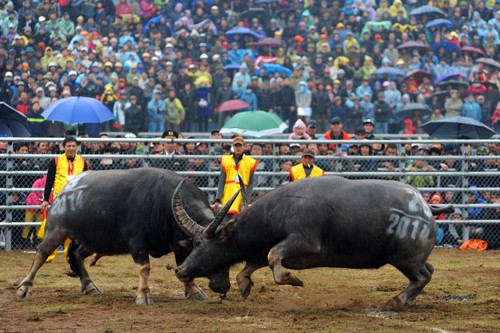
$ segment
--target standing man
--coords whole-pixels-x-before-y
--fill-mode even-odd
[[[305,149],[302,154],[301,163],[291,168],[289,172],[290,174],[290,181],[295,181],[301,179],[315,177],[324,176],[324,170],[314,164],[315,154],[311,149]]]
[[[42,206],[44,210],[48,208],[50,195],[53,187],[53,198],[55,199],[66,184],[79,174],[89,169],[87,161],[77,154],[77,150],[78,142],[75,137],[66,137],[62,143],[64,153],[56,157],[50,161],[46,181]],[[68,248],[70,241],[68,238],[65,242],[64,253],[66,261],[68,261]],[[45,225],[43,224],[40,228],[38,236],[43,239]],[[56,249],[46,260],[50,262],[55,258],[57,251]]]
[[[243,146],[245,142],[243,137],[237,136],[232,139],[234,153],[221,158],[221,171],[219,179],[217,195],[215,202],[214,209],[217,213],[219,209],[220,204],[225,205],[229,200],[240,188],[240,176],[248,193],[251,193],[253,187],[254,173],[258,165],[258,161],[244,154]],[[242,194],[240,193],[230,208],[228,214],[231,215],[236,215],[240,213],[242,201]]]

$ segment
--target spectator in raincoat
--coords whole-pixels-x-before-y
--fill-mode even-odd
[[[237,90],[237,82],[240,81],[242,82],[242,86],[244,90],[245,89],[249,86],[251,85],[251,77],[248,72],[248,67],[246,63],[242,62],[240,66],[240,70],[236,73],[235,74],[233,78],[233,82],[232,87],[233,91]]]
[[[482,113],[479,104],[475,101],[474,96],[475,95],[470,94],[465,102],[462,107],[461,114],[461,116],[466,117],[470,117],[478,121],[481,121],[482,117]]]
[[[201,132],[208,132],[208,121],[212,114],[212,107],[210,101],[210,94],[215,92],[213,88],[206,83],[204,81],[200,86],[195,89],[194,93],[194,97],[197,105],[196,112],[198,119],[198,130]]]
[[[245,91],[241,96],[241,100],[249,104],[250,105],[249,110],[251,111],[255,111],[258,109],[257,106],[258,104],[257,97],[250,86],[248,87],[247,87]]]
[[[165,130],[166,107],[164,101],[160,99],[162,93],[158,90],[154,90],[153,95],[147,106],[148,116],[148,132],[164,132]]]
[[[180,132],[180,126],[185,117],[185,110],[180,100],[176,97],[176,93],[175,89],[170,89],[168,93],[168,97],[164,101],[166,108],[166,116],[167,128]]]

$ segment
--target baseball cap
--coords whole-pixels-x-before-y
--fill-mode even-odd
[[[337,123],[342,124],[342,121],[340,117],[333,117],[330,122],[332,124],[333,124]]]
[[[312,127],[317,128],[318,126],[317,122],[314,120],[310,120],[308,123],[308,127]]]
[[[234,145],[238,143],[243,145],[245,142],[244,138],[240,136],[237,136],[232,139],[233,146]]]
[[[164,132],[163,131],[162,138],[178,138],[178,132],[177,132],[173,130],[168,130]]]
[[[315,158],[315,156],[314,152],[310,149],[304,149],[304,151],[302,153],[302,157],[307,156],[311,156],[309,157]]]

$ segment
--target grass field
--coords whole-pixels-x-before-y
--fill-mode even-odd
[[[130,256],[103,257],[95,267],[88,268],[93,280],[104,294],[96,297],[81,296],[79,280],[65,275],[68,269],[60,254],[53,263],[43,266],[35,281],[32,300],[16,300],[16,286],[28,272],[34,253],[0,252],[0,333],[23,332],[262,332],[500,332],[500,251],[464,252],[454,249],[435,249],[429,259],[435,268],[433,279],[416,301],[414,305],[400,312],[382,311],[382,307],[386,301],[406,287],[407,279],[393,267],[387,266],[377,270],[317,269],[298,271],[297,275],[305,284],[305,288],[274,285],[270,269],[262,269],[253,274],[255,285],[248,299],[243,300],[234,284],[225,301],[210,291],[207,279],[199,279],[198,284],[210,295],[207,301],[184,300],[182,284],[176,279],[173,271],[164,269],[169,264],[175,264],[172,256],[153,260],[150,284],[155,304],[150,306],[135,306],[133,299],[138,282],[136,268]],[[232,282],[242,266],[231,269]]]

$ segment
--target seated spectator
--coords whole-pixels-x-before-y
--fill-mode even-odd
[[[290,134],[288,138],[290,140],[298,140],[300,139],[311,140],[311,138],[306,132],[306,126],[304,122],[300,119],[298,119],[293,126],[293,133]]]

